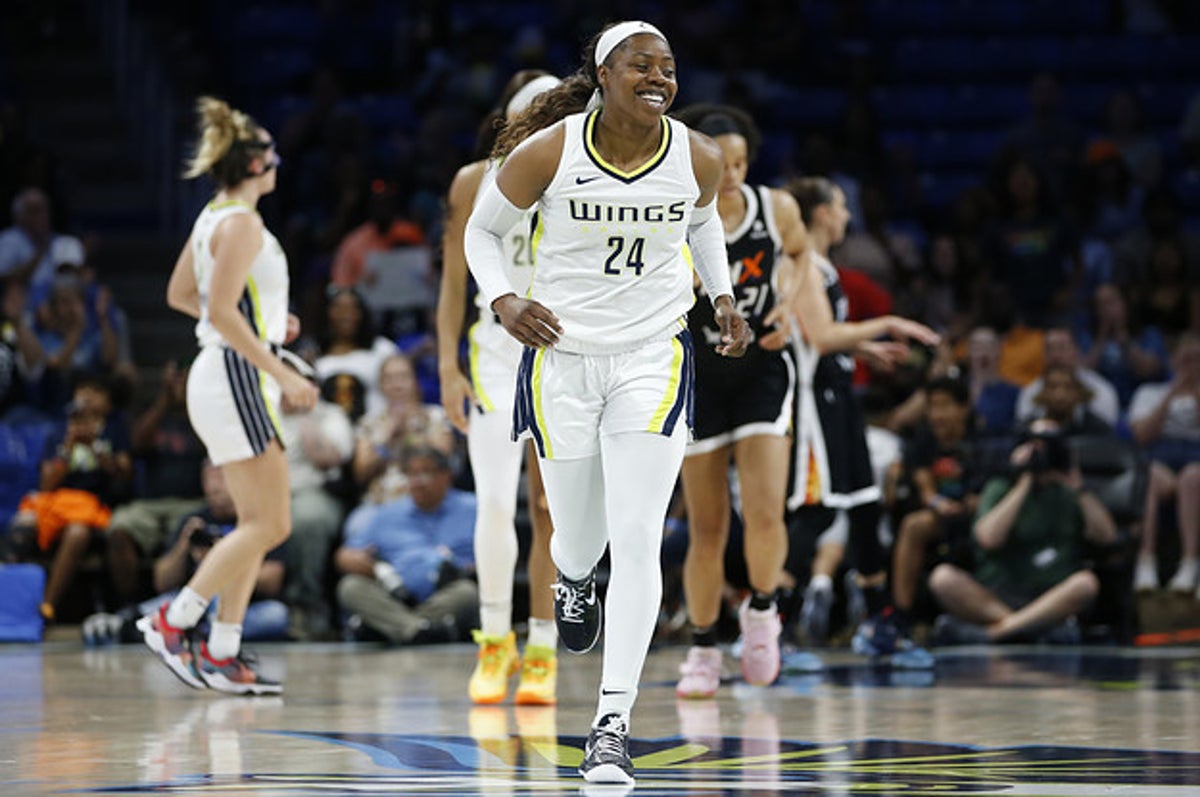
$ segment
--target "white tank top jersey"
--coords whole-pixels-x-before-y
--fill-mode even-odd
[[[534,256],[536,243],[534,239],[534,220],[537,215],[535,208],[530,208],[523,217],[502,240],[505,274],[515,293],[521,296],[528,296],[534,273]],[[476,201],[495,180],[500,161],[494,159],[488,163],[475,197]],[[476,293],[476,305],[479,310],[479,319],[481,324],[499,326],[491,309],[486,306],[482,294]]]
[[[694,175],[687,126],[664,116],[661,148],[647,162],[631,172],[622,172],[604,161],[595,148],[593,130],[599,111],[565,117],[564,145],[558,169],[541,198],[536,241],[536,264],[530,296],[556,314],[564,330],[555,348],[574,353],[610,353],[628,350],[647,342],[669,338],[684,328],[683,318],[694,301],[690,260],[685,253],[687,229],[700,189]]]
[[[239,309],[259,338],[272,344],[282,344],[286,335],[289,293],[289,275],[286,257],[277,239],[264,226],[262,247],[255,257],[248,275],[246,286],[238,304]],[[196,336],[200,347],[227,344],[208,319],[208,301],[214,266],[211,244],[213,234],[220,222],[236,213],[257,213],[251,206],[236,200],[217,203],[211,201],[201,212],[194,225],[191,238],[192,242],[195,274],[200,296],[201,315],[196,327]]]

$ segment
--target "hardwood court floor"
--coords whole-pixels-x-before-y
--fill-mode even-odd
[[[0,795],[151,793],[284,795],[381,793],[478,795],[625,794],[619,787],[585,787],[574,771],[594,706],[601,656],[561,656],[560,701],[558,708],[471,707],[464,692],[474,653],[469,645],[401,650],[349,645],[284,645],[260,647],[266,672],[287,677],[283,698],[241,699],[189,690],[140,646],[94,649],[63,641],[36,646],[0,646]],[[821,652],[827,668],[821,673],[787,676],[768,690],[725,684],[717,700],[678,702],[672,691],[681,648],[652,653],[632,727],[638,795],[694,794],[903,795],[1200,795],[1200,649],[1029,649],[961,650],[941,656],[933,673],[896,672],[840,651]]]

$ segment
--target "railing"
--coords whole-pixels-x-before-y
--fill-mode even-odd
[[[147,182],[155,194],[159,232],[166,233],[176,231],[181,224],[179,209],[183,200],[178,178],[180,144],[175,122],[178,109],[164,69],[149,42],[149,35],[130,10],[128,0],[87,0],[88,13],[99,33],[102,51],[113,67],[115,97],[129,123],[147,176]]]

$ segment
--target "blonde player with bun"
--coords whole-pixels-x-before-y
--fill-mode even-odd
[[[288,268],[284,252],[255,209],[259,199],[274,190],[279,162],[270,134],[247,115],[212,97],[198,100],[200,138],[185,174],[188,179],[209,175],[219,191],[200,213],[170,277],[166,298],[171,307],[198,320],[195,331],[201,350],[191,366],[186,389],[189,418],[214,464],[220,466],[237,510],[237,527],[216,543],[187,584],[170,604],[137,621],[146,644],[187,685],[236,694],[278,694],[282,684],[263,677],[241,650],[241,624],[265,553],[285,540],[290,532],[288,469],[278,426],[280,402],[300,410],[311,409],[317,398],[317,387],[281,358],[281,346],[299,334],[299,321],[288,313]],[[198,640],[194,630],[213,598],[219,599],[218,613],[206,641]]]
[[[519,668],[520,678],[514,700],[519,705],[550,705],[556,702],[557,642],[551,589],[555,574],[549,551],[551,524],[535,454],[525,457],[532,538],[528,564],[530,613],[528,638],[523,659],[518,654],[512,626],[513,575],[518,556],[518,542],[514,521],[523,452],[533,444],[516,444],[511,437],[514,388],[522,346],[506,332],[488,307],[479,307],[479,320],[469,328],[469,380],[459,365],[459,345],[465,314],[468,273],[463,240],[467,220],[481,187],[494,181],[498,163],[485,158],[460,168],[449,188],[443,242],[443,266],[437,313],[441,400],[451,422],[466,435],[478,502],[474,542],[480,597],[481,628],[473,633],[480,652],[467,689],[475,704],[495,704],[506,699],[510,675]],[[489,152],[503,123],[527,108],[536,96],[560,83],[559,79],[541,70],[522,70],[511,78],[502,96],[500,108],[485,121],[480,132],[480,152]],[[504,263],[514,288],[524,294],[533,278],[533,210],[504,237]]]
[[[504,159],[493,182],[479,193],[464,236],[467,260],[488,308],[524,347],[516,386],[514,432],[536,442],[554,529],[550,550],[559,574],[555,587],[555,617],[560,638],[570,651],[583,654],[595,644],[602,627],[594,571],[607,547],[612,559],[605,605],[605,640],[599,703],[578,771],[591,783],[634,783],[628,741],[630,716],[660,606],[662,586],[659,556],[663,524],[690,432],[693,371],[692,341],[684,319],[693,302],[692,265],[714,306],[718,354],[742,356],[750,340],[749,328],[734,307],[722,227],[714,201],[722,171],[722,153],[712,140],[665,116],[678,91],[673,54],[663,33],[648,23],[632,20],[607,27],[586,46],[581,70],[539,97],[502,131],[493,154]],[[537,265],[528,295],[519,296],[506,271],[503,240],[537,204]]]

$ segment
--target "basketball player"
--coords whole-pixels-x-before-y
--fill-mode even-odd
[[[687,250],[715,308],[720,355],[741,356],[749,343],[749,328],[734,307],[721,226],[714,200],[722,169],[721,152],[711,140],[664,116],[677,92],[674,57],[663,34],[648,23],[629,21],[607,27],[587,45],[581,70],[537,99],[501,133],[494,155],[506,156],[494,183],[482,189],[466,233],[467,261],[489,306],[509,333],[525,345],[517,385],[514,431],[535,440],[555,529],[550,548],[559,575],[555,588],[555,613],[560,639],[574,653],[589,651],[599,637],[601,612],[595,592],[595,567],[608,546],[612,564],[606,603],[606,639],[599,704],[579,771],[589,782],[633,783],[628,747],[629,717],[659,608],[662,588],[659,554],[662,527],[691,426],[692,347],[684,316],[694,301]],[[502,238],[538,203],[537,266],[528,299],[517,296],[505,272]]]
[[[829,248],[843,239],[850,216],[842,190],[826,178],[813,177],[796,180],[789,188],[798,201],[811,243],[810,257],[801,272],[795,307],[802,336],[796,346],[801,384],[796,417],[794,481],[787,508],[817,505],[847,512],[850,548],[871,619],[865,621],[854,637],[854,650],[874,657],[895,651],[896,639],[873,638],[874,619],[887,605],[885,562],[878,535],[882,493],[874,478],[867,445],[864,413],[852,387],[855,355],[891,364],[907,356],[907,340],[934,346],[940,337],[926,326],[891,314],[860,322],[848,322],[848,302],[842,290],[838,274],[828,257]],[[895,341],[878,341],[886,335]]]
[[[724,583],[724,552],[728,540],[731,509],[729,475],[731,458],[736,464],[745,531],[744,552],[752,593],[738,612],[744,644],[740,663],[746,682],[757,685],[773,683],[780,671],[780,622],[774,594],[788,551],[784,517],[796,377],[793,356],[784,345],[786,337],[765,324],[780,296],[796,286],[795,268],[806,257],[807,241],[797,202],[787,191],[746,185],[745,178],[762,138],[751,117],[735,107],[698,105],[683,109],[677,117],[691,128],[714,138],[722,151],[724,166],[718,198],[736,307],[746,316],[757,341],[742,359],[718,357],[709,344],[719,341],[719,331],[706,301],[698,302],[689,315],[689,328],[696,342],[696,441],[687,449],[682,474],[688,517],[689,544],[684,566],[684,586],[693,639],[675,692],[682,698],[712,698],[719,685],[722,660],[715,633]]]
[[[187,685],[236,694],[278,694],[283,686],[262,676],[241,652],[241,624],[265,553],[287,539],[290,531],[288,470],[277,421],[280,400],[301,411],[313,408],[318,388],[279,358],[280,345],[299,334],[299,321],[288,314],[288,272],[285,254],[256,211],[257,200],[274,189],[279,161],[270,135],[245,114],[214,98],[199,99],[200,137],[185,176],[211,175],[220,190],[201,212],[169,278],[167,297],[170,307],[198,319],[196,333],[201,349],[188,374],[187,397],[189,416],[213,463],[221,467],[237,511],[237,527],[214,545],[189,582],[169,605],[137,621],[145,642]],[[193,631],[214,596],[220,601],[207,641],[197,641]]]
[[[465,224],[482,183],[495,179],[495,166],[482,159],[461,168],[450,185],[443,242],[443,267],[437,314],[441,399],[449,419],[467,438],[478,503],[474,538],[475,558],[479,585],[481,628],[473,634],[480,651],[467,691],[475,704],[495,704],[506,699],[509,676],[519,667],[521,673],[515,697],[516,704],[548,705],[556,703],[557,635],[553,619],[552,588],[554,573],[549,551],[551,525],[535,455],[526,456],[529,513],[533,532],[529,560],[529,636],[522,661],[518,655],[512,626],[512,589],[519,544],[514,523],[522,453],[533,443],[517,444],[511,438],[513,397],[522,346],[500,326],[490,308],[479,306],[479,320],[468,330],[470,382],[459,368],[458,347],[464,318],[468,275],[463,246]],[[533,69],[514,74],[502,96],[501,113],[483,123],[480,150],[489,152],[498,132],[495,124],[518,115],[539,94],[561,83],[556,77]],[[532,211],[503,238],[507,273],[514,290],[524,295],[533,277]],[[474,409],[468,422],[467,405]]]

